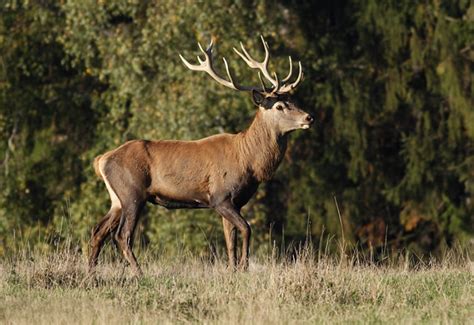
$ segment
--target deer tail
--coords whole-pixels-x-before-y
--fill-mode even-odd
[[[98,155],[100,156],[97,156],[94,160],[93,164],[94,170],[96,174],[99,178],[103,178],[100,171],[99,166],[99,162],[103,155]]]

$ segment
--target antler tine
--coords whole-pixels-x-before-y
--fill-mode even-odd
[[[298,62],[299,69],[299,73],[297,79],[292,83],[291,84],[282,86],[280,90],[281,93],[288,92],[297,87],[297,86],[301,81],[303,77],[303,73],[302,68],[301,61]]]
[[[261,91],[268,92],[272,89],[268,89],[265,84],[262,78],[261,72],[259,70],[258,75],[261,85],[262,89],[263,90]]]
[[[180,54],[179,55],[179,56],[182,61],[186,66],[187,68],[191,70],[195,70],[197,71],[200,66],[198,65],[194,65],[190,63]]]
[[[200,57],[201,56],[197,56],[197,59],[200,64],[199,65],[195,65],[190,63],[180,54],[179,55],[180,58],[187,68],[194,71],[205,71],[205,67],[209,57],[206,51],[204,51],[204,50],[199,42],[198,41],[198,46],[200,50],[204,53],[205,57],[205,58],[204,62]],[[212,40],[211,43],[208,49],[211,48],[212,48]]]
[[[268,44],[265,40],[263,36],[264,35],[260,35],[264,48],[265,52],[265,57],[263,63],[265,66],[266,67],[268,66],[269,56],[270,56],[269,52],[269,48]]]
[[[203,48],[201,44],[200,43],[200,42],[197,43],[199,48],[201,51],[202,52],[206,55],[207,54],[207,50],[212,49],[212,41],[211,41],[210,45],[205,51]]]
[[[234,82],[234,78],[232,73],[230,69],[226,59],[223,56],[223,59],[226,71],[229,79],[232,84],[235,88],[235,89],[244,90],[245,87],[243,87],[239,85]]]
[[[289,58],[289,63],[290,69],[288,74],[287,77],[284,78],[281,82],[284,84],[291,78],[293,70],[292,60],[291,56],[287,57]]]
[[[272,93],[275,93],[279,91],[280,87],[280,82],[276,73],[277,72],[273,72],[273,75],[276,82],[276,84],[273,90],[272,89]]]
[[[251,56],[249,54],[244,47],[242,42],[240,42],[240,44],[243,54],[236,49],[235,47],[233,48],[236,53],[246,62],[246,64],[252,68],[258,68],[258,65],[256,61],[252,60]]]
[[[212,53],[212,49],[214,45],[214,38],[211,38],[211,40],[209,44],[207,49],[206,50],[206,51],[210,51],[210,53]]]

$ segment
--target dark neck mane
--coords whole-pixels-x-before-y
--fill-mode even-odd
[[[285,153],[287,144],[287,139],[286,135],[278,134],[274,127],[265,121],[260,111],[259,110],[249,128],[238,135],[238,149],[243,167],[251,171],[256,179],[260,182],[265,181],[270,179],[279,165]]]

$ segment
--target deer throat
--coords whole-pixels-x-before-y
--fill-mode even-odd
[[[241,162],[247,170],[251,172],[254,178],[259,182],[266,181],[272,178],[274,173],[278,167],[286,151],[287,145],[287,136],[279,134],[272,129],[261,123],[254,121],[249,129],[241,133],[240,145],[239,147]]]
[[[252,170],[255,177],[259,182],[266,181],[270,180],[273,176],[281,161],[285,153],[286,149],[286,137],[282,137],[279,141],[275,141],[274,145],[266,148],[260,148],[255,154],[252,166]]]

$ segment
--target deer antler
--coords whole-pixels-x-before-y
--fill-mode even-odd
[[[232,89],[242,91],[250,91],[256,88],[252,87],[243,86],[236,84],[234,80],[233,75],[230,70],[227,62],[225,58],[223,58],[224,63],[229,80],[224,79],[215,69],[213,65],[212,49],[214,44],[212,39],[210,43],[205,51],[199,42],[198,45],[201,51],[204,54],[205,58],[203,61],[198,55],[197,58],[200,64],[196,65],[190,64],[180,53],[179,55],[184,64],[191,70],[196,71],[203,71],[207,73],[215,80],[220,84]]]
[[[275,72],[273,78],[268,71],[268,64],[270,56],[267,43],[261,35],[261,39],[264,47],[265,53],[265,57],[261,63],[257,61],[251,57],[244,47],[242,42],[240,42],[241,50],[242,48],[242,53],[235,48],[233,48],[236,53],[241,57],[248,66],[254,69],[259,69],[265,78],[273,85],[273,89],[278,89],[278,79]],[[261,78],[261,75],[259,74],[260,81],[264,84]],[[264,85],[264,90],[267,91],[266,87]]]
[[[288,75],[285,79],[281,80],[284,85],[280,88],[278,92],[281,93],[286,93],[292,90],[297,87],[300,82],[302,81],[303,75],[301,61],[298,62],[299,70],[298,76],[296,80],[292,83],[290,84],[286,84],[287,81],[291,78],[292,74],[292,61],[291,57],[289,57],[290,67],[290,71]]]
[[[274,86],[270,89],[271,93],[285,93],[290,91],[295,88],[301,82],[302,78],[302,69],[301,62],[299,62],[299,72],[298,77],[296,81],[290,84],[285,83],[291,78],[293,70],[292,60],[289,56],[290,70],[286,78],[283,79],[280,85],[277,74],[274,72],[272,77],[268,70],[268,64],[270,56],[268,44],[265,40],[263,36],[261,36],[261,40],[264,47],[265,52],[265,56],[263,61],[259,62],[252,58],[246,50],[241,41],[240,44],[242,51],[243,52],[239,52],[235,47],[234,51],[246,62],[248,66],[254,69],[259,69],[267,80]],[[266,92],[270,92],[265,86],[263,82],[259,72],[259,77],[263,87]]]
[[[299,73],[297,79],[292,84],[285,84],[291,78],[293,70],[292,58],[289,56],[290,70],[287,76],[280,83],[280,81],[275,71],[272,75],[268,70],[268,65],[270,57],[268,44],[262,36],[261,37],[262,43],[264,47],[265,55],[264,59],[260,62],[253,59],[244,47],[242,41],[240,44],[242,52],[234,48],[234,50],[244,61],[250,68],[259,70],[258,74],[261,85],[261,91],[268,94],[273,94],[277,93],[281,94],[289,92],[297,86],[301,82],[303,74],[302,69],[301,62],[299,62]],[[225,58],[223,59],[229,81],[220,76],[214,68],[212,54],[213,40],[211,42],[206,50],[204,50],[199,42],[198,45],[205,57],[204,61],[198,56],[197,58],[200,64],[196,65],[190,64],[180,53],[179,55],[184,64],[191,70],[196,71],[203,71],[207,73],[220,84],[235,90],[243,91],[260,90],[256,87],[242,86],[236,83]],[[271,88],[267,88],[263,79],[262,76],[273,85]]]

